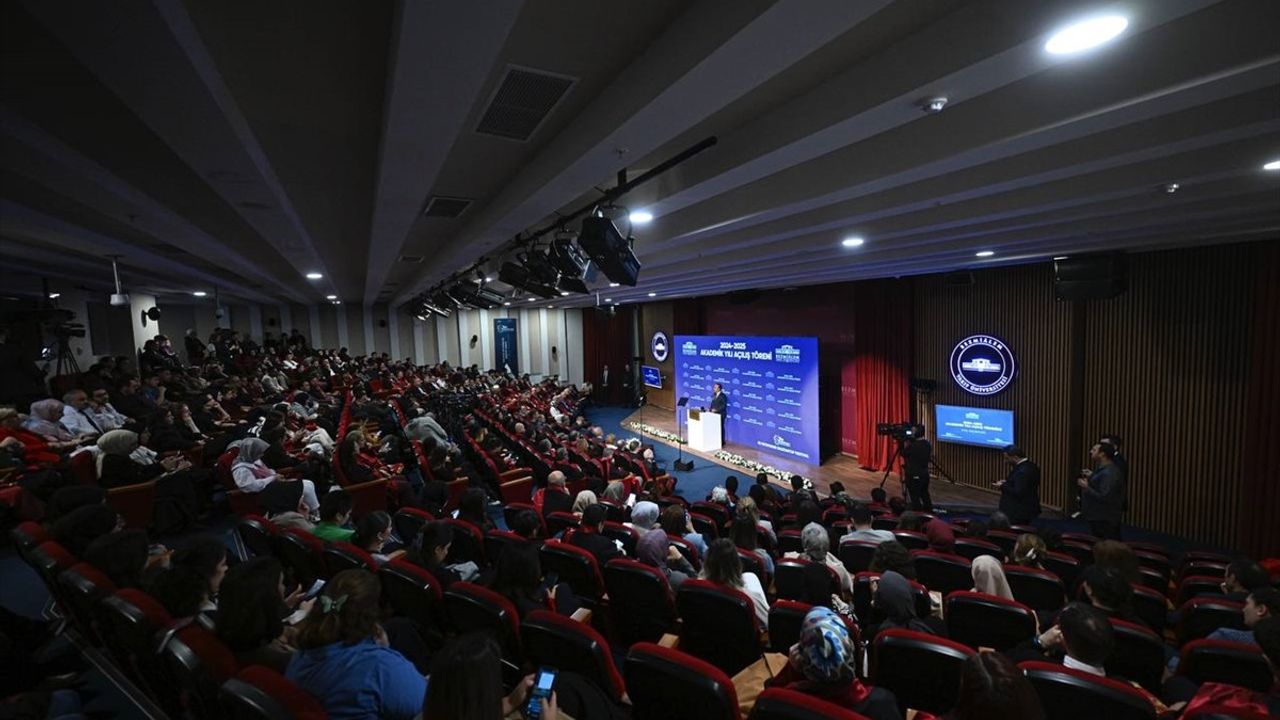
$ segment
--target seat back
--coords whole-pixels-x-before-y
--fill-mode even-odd
[[[1063,542],[1057,549],[1057,551],[1075,558],[1082,570],[1090,565],[1094,562],[1092,544],[1078,541],[1072,541],[1064,538]]]
[[[102,636],[99,630],[100,625],[97,607],[101,599],[117,591],[114,583],[103,573],[87,563],[81,562],[61,572],[58,578],[69,610],[77,628],[94,645],[102,645]]]
[[[217,480],[225,490],[230,491],[238,489],[233,477],[232,468],[240,452],[240,447],[233,447],[228,449],[219,456],[215,464],[214,471],[214,475]]]
[[[738,547],[736,549],[744,573],[749,572],[755,574],[760,581],[763,587],[767,588],[771,586],[772,582],[772,576],[768,573],[763,558],[755,552]]]
[[[396,616],[410,618],[423,628],[438,628],[442,596],[440,584],[428,571],[400,558],[396,558],[383,565],[378,571],[384,597]]]
[[[667,535],[669,544],[675,547],[689,562],[695,570],[701,571],[702,565],[702,559],[701,554],[697,548],[691,543],[680,536],[669,533]]]
[[[721,531],[720,526],[715,519],[707,515],[695,512],[690,512],[690,518],[694,531],[702,535],[708,542],[720,537]]]
[[[961,556],[937,552],[930,550],[918,550],[911,552],[916,568],[918,581],[931,590],[939,592],[945,595],[952,592],[968,590],[974,586],[970,560]]]
[[[177,692],[181,706],[194,717],[211,720],[223,717],[218,697],[220,686],[238,673],[239,669],[233,654],[215,635],[197,624],[192,623],[172,633],[164,642],[160,652],[163,664],[174,684],[172,690]]]
[[[775,563],[775,587],[778,598],[799,601],[818,605],[831,606],[830,596],[840,592],[839,581],[824,564],[814,562],[807,557],[781,559]]]
[[[741,720],[739,705],[733,681],[719,668],[688,654],[651,643],[638,643],[629,650],[624,665],[625,678],[632,704],[632,720]]]
[[[219,701],[225,717],[231,720],[327,720],[328,715],[323,706],[317,699],[274,670],[263,666],[256,665],[243,668],[236,677],[228,679],[219,690]]]
[[[140,590],[125,588],[101,600],[98,609],[99,627],[105,646],[115,659],[118,666],[141,688],[154,690],[153,684],[163,677],[156,653],[156,636],[160,630],[172,624],[173,620],[159,602]]]
[[[614,559],[606,564],[603,574],[610,601],[609,610],[618,637],[624,646],[639,642],[653,642],[674,628],[677,616],[673,596],[665,575],[657,569],[631,559]]]
[[[1163,632],[1168,617],[1167,608],[1168,601],[1163,593],[1141,586],[1134,586],[1133,605],[1134,613],[1149,627],[1159,632]]]
[[[690,514],[696,513],[712,519],[716,526],[718,534],[723,534],[732,519],[728,510],[725,506],[713,502],[705,501],[698,501],[690,504],[689,509]]]
[[[963,644],[925,633],[901,629],[889,629],[878,632],[873,642],[871,679],[873,685],[886,688],[894,693],[900,708],[911,708],[941,715],[949,711],[956,703],[959,693],[961,673],[964,661],[976,653]]]
[[[989,530],[985,539],[990,542],[1000,547],[1004,552],[1004,557],[1011,557],[1015,549],[1018,533],[1008,530],[994,530]]]
[[[484,539],[483,534],[479,528],[467,521],[454,518],[445,518],[440,521],[449,525],[453,528],[453,538],[445,563],[450,564],[468,562],[474,562],[480,567],[484,567],[486,563],[484,551]]]
[[[768,629],[769,651],[777,653],[789,653],[792,646],[798,642],[804,618],[815,606],[807,603],[789,600],[777,600],[771,605],[769,614]]]
[[[798,553],[803,553],[803,542],[801,530],[792,528],[783,530],[777,534],[778,538],[778,551],[779,555],[793,552]]]
[[[328,574],[331,577],[344,570],[358,569],[376,573],[379,566],[375,559],[366,551],[350,543],[344,542],[332,542],[323,549],[323,556]]]
[[[921,550],[928,549],[929,545],[927,536],[922,532],[903,530],[894,530],[893,533],[896,540],[909,550]]]
[[[403,546],[408,547],[412,545],[425,524],[435,519],[428,511],[410,507],[401,507],[392,517],[393,527]]]
[[[1081,565],[1075,557],[1066,553],[1056,552],[1047,552],[1041,560],[1046,570],[1056,575],[1062,582],[1065,587],[1074,587],[1081,571]]]
[[[1066,592],[1062,580],[1050,572],[1033,568],[1009,565],[1004,568],[1005,575],[1015,599],[1036,610],[1057,610],[1065,604]]]
[[[255,557],[271,556],[274,544],[274,538],[277,533],[276,526],[265,518],[259,515],[246,515],[239,518],[236,525],[236,532],[241,542],[251,555]]]
[[[10,536],[21,559],[28,564],[32,564],[28,556],[30,551],[39,545],[52,539],[40,524],[32,521],[24,521],[10,531]]]
[[[594,603],[603,596],[605,587],[596,558],[587,550],[565,542],[549,540],[540,548],[539,553],[544,573],[558,572],[561,581],[567,582],[579,597],[589,603]]]
[[[1205,637],[1218,628],[1244,629],[1243,618],[1243,604],[1227,600],[1223,596],[1215,597],[1194,597],[1181,605],[1176,632],[1178,643],[1182,645]]]
[[[1174,600],[1176,605],[1181,605],[1193,598],[1203,596],[1224,596],[1221,586],[1222,582],[1222,577],[1199,575],[1190,575],[1182,578],[1178,585]]]
[[[868,720],[865,716],[810,694],[781,688],[767,688],[758,696],[749,720]]]
[[[292,571],[294,580],[304,588],[309,588],[316,579],[328,577],[323,555],[324,542],[307,532],[294,528],[288,528],[275,535],[275,546],[276,554],[286,568]]]
[[[1003,561],[1005,555],[1001,547],[993,543],[979,539],[959,537],[955,541],[955,554],[966,558],[971,561],[982,555],[989,555]]]
[[[523,544],[529,541],[514,532],[494,529],[486,532],[484,538],[485,556],[495,567],[503,550],[511,544]]]
[[[853,540],[841,542],[838,547],[838,557],[851,575],[868,570],[879,544],[877,542]]]
[[[1115,641],[1114,647],[1107,659],[1105,666],[1108,676],[1121,678],[1137,682],[1149,691],[1159,694],[1161,690],[1162,673],[1165,662],[1163,640],[1147,627],[1138,624],[1115,619],[1111,619]]]
[[[1141,692],[1124,682],[1045,662],[1024,662],[1019,665],[1037,693],[1048,720],[1063,720],[1087,717],[1114,720],[1154,720],[1156,716],[1154,707]]]
[[[518,660],[522,655],[519,628],[519,616],[515,607],[504,597],[484,587],[466,582],[454,582],[444,594],[444,604],[447,614],[459,632],[484,631],[492,633],[503,649],[505,658]]]
[[[625,553],[630,557],[635,557],[637,544],[639,539],[639,534],[635,529],[620,522],[606,521],[603,526],[601,534],[614,540],[621,542]]]
[[[139,529],[150,528],[156,495],[156,480],[149,482],[107,489],[106,503],[116,510],[128,528]]]
[[[1018,602],[992,595],[968,591],[957,591],[946,595],[944,602],[944,615],[946,619],[949,637],[974,649],[988,647],[1000,651],[1006,651],[1033,637],[1037,629],[1036,617],[1032,609]]]
[[[1182,649],[1178,672],[1197,683],[1212,682],[1223,683],[1245,687],[1258,692],[1267,692],[1275,681],[1265,657],[1257,645],[1217,640],[1199,639],[1186,644]]]
[[[681,650],[709,662],[732,676],[759,658],[761,653],[760,634],[752,601],[745,593],[704,580],[686,580],[676,591],[676,607],[681,618],[680,645]]]
[[[550,538],[556,537],[566,530],[577,527],[579,523],[579,519],[573,513],[556,511],[546,514],[544,521],[547,529],[547,537]]]
[[[574,672],[590,680],[609,695],[615,702],[621,702],[626,690],[621,675],[616,667],[607,641],[588,624],[575,621],[546,610],[533,610],[521,623],[521,636],[526,660],[537,665],[557,668],[558,670]]]

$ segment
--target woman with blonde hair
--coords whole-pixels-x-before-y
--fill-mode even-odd
[[[1042,538],[1037,535],[1029,533],[1025,533],[1018,536],[1010,562],[1015,565],[1040,569],[1044,569],[1043,560],[1047,552],[1047,548]]]

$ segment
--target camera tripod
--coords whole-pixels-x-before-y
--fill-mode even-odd
[[[57,335],[56,342],[55,376],[68,375],[77,375],[81,372],[74,354],[70,348],[68,338],[62,335]]]
[[[883,488],[894,466],[895,461],[902,457],[904,442],[898,441],[895,444],[895,449],[894,453],[887,462],[883,470],[883,475],[879,487]],[[957,484],[956,481],[930,456],[929,465],[932,469],[937,471],[938,475],[952,484]],[[905,477],[899,472],[901,482],[905,485]]]

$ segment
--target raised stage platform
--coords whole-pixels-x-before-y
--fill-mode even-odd
[[[843,484],[847,493],[856,498],[868,498],[872,489],[879,486],[884,473],[862,469],[853,457],[845,455],[833,456],[821,465],[812,465],[774,456],[730,442],[723,449],[756,462],[774,467],[787,473],[795,473],[810,478],[821,495],[828,495],[830,483],[838,481]],[[982,510],[992,510],[997,506],[999,495],[993,492],[951,483],[936,476],[930,484],[930,493],[935,506]],[[638,422],[673,434],[677,433],[677,420],[671,411],[651,406],[629,415],[620,422],[626,432],[639,434],[630,427],[630,422]],[[754,478],[755,473],[714,458],[712,454],[695,451],[685,445],[684,454],[721,466],[745,478]],[[906,496],[897,473],[891,473],[884,487],[890,496]],[[674,447],[676,443],[666,441],[659,437],[645,434],[644,439]],[[779,480],[780,484],[789,487],[785,480]]]

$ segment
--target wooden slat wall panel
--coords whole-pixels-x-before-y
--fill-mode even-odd
[[[1084,420],[1086,446],[1103,431],[1121,434],[1132,469],[1128,523],[1228,546],[1235,544],[1235,511],[1240,501],[1242,452],[1254,303],[1253,263],[1259,244],[1232,245],[1131,256],[1129,291],[1116,299],[1088,304]]]
[[[1065,499],[1069,481],[1067,450],[1069,424],[1068,399],[1070,372],[1070,305],[1054,300],[1052,269],[1046,265],[994,269],[977,273],[975,285],[949,288],[940,274],[915,279],[915,376],[937,380],[938,388],[929,398],[922,397],[918,410],[931,438],[935,436],[933,405],[941,404],[1008,409],[1015,411],[1015,440],[1042,469],[1041,501],[1060,508]],[[947,367],[951,350],[960,339],[980,332],[996,336],[1011,347],[1018,361],[1018,375],[1006,390],[991,398],[965,394],[954,382]],[[1008,473],[1001,453],[995,450],[935,441],[935,460],[959,483],[987,489]]]

